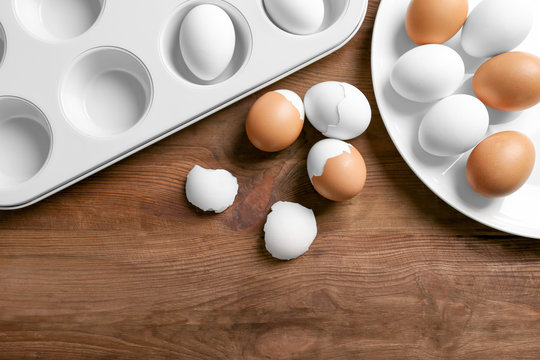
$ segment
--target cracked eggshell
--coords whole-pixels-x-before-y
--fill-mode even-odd
[[[332,139],[326,139],[319,142],[313,146],[309,153],[307,162],[308,174],[311,181],[316,191],[322,196],[333,201],[346,201],[358,195],[363,189],[365,185],[367,175],[367,171],[364,159],[355,147],[343,141]]]
[[[266,248],[273,257],[282,260],[289,260],[297,258],[307,252],[317,235],[317,225],[314,213],[311,209],[306,208],[298,204],[289,202],[277,202],[272,207],[264,227]]]
[[[249,139],[252,144],[261,151],[270,152],[277,152],[285,149],[294,143],[298,138],[303,128],[305,115],[302,99],[295,93],[289,90],[279,90],[266,93],[255,102],[248,113],[246,120],[246,132]]]
[[[213,211],[216,213],[220,213],[226,210],[233,204],[239,189],[237,179],[229,172],[225,170],[216,170],[206,169],[197,165],[189,172],[186,183],[186,195],[189,202],[203,211]]]
[[[282,95],[297,109],[299,114],[300,114],[300,118],[303,122],[305,119],[305,111],[304,104],[302,100],[299,95],[294,92],[290,90],[276,90],[274,91]]]
[[[371,121],[372,113],[370,105],[364,94],[357,88],[347,83],[330,81],[318,84],[309,89],[305,96],[304,100],[307,117],[311,124],[326,137],[344,140],[349,140],[357,137],[364,133],[369,126]]]

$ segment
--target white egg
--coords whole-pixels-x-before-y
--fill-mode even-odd
[[[305,109],[304,104],[302,100],[299,95],[292,91],[288,90],[276,90],[274,91],[284,96],[298,111],[300,115],[301,120],[304,121],[305,119]]]
[[[371,121],[372,113],[369,102],[364,94],[357,88],[347,83],[330,81],[318,84],[309,89],[305,96],[304,100],[307,118],[315,128],[327,137],[343,140],[349,140],[357,137],[364,133],[369,126]]]
[[[227,13],[218,6],[209,4],[204,4],[194,7],[185,17],[181,26],[179,40],[181,53],[186,64],[189,69],[195,76],[204,81],[210,81],[214,80],[218,77],[226,70],[230,63],[234,54],[236,43],[236,34],[233,22]]]
[[[273,257],[282,260],[289,260],[297,258],[307,252],[317,235],[317,224],[313,211],[298,204],[289,202],[278,202],[273,205],[264,227],[266,248]]]
[[[266,11],[275,24],[284,30],[291,33],[299,35],[306,35],[314,33],[322,26],[325,14],[325,6],[323,0],[264,0],[264,4]]]
[[[206,169],[197,165],[189,172],[186,183],[186,195],[189,202],[203,211],[213,211],[216,213],[220,213],[226,210],[233,204],[239,189],[237,179],[229,172],[225,170],[216,170]]]
[[[448,97],[442,100],[433,106],[424,117],[419,130],[419,141],[423,149],[430,154],[438,156],[454,156],[465,152],[473,148],[482,141],[488,129],[489,123],[489,114],[487,108],[481,101],[474,97],[469,95],[460,94]]]
[[[450,95],[456,91],[462,83],[465,75],[465,67],[462,59],[457,52],[447,46],[435,44],[430,44],[417,47],[409,51],[399,58],[395,65],[390,77],[391,84],[397,93],[406,98],[413,101],[426,103],[438,100]]]
[[[463,48],[469,55],[481,58],[494,56],[506,52],[510,51],[522,43],[531,31],[534,21],[534,13],[529,0],[484,0],[472,11],[463,28],[462,37],[462,44]]]

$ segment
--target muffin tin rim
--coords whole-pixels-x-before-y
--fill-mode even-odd
[[[165,121],[158,121],[155,131],[145,125],[144,131],[150,131],[150,136],[142,137],[140,129],[130,135],[124,145],[112,142],[107,138],[103,141],[94,142],[85,140],[77,152],[82,154],[100,143],[111,144],[111,151],[99,151],[97,155],[91,157],[84,165],[75,165],[73,170],[62,171],[60,175],[47,174],[46,178],[40,178],[38,182],[46,184],[39,186],[32,181],[32,188],[20,189],[24,193],[18,195],[0,191],[0,197],[5,196],[0,209],[13,209],[27,206],[53,194],[70,185],[89,176],[102,169],[194,123],[324,57],[342,47],[354,36],[361,26],[366,15],[368,2],[362,1],[352,4],[357,11],[349,11],[342,19],[340,26],[336,26],[333,32],[325,33],[321,38],[308,40],[308,46],[312,47],[312,51],[299,50],[293,52],[293,59],[274,63],[269,69],[254,77],[258,72],[257,67],[249,66],[240,78],[231,79],[232,84],[226,85],[233,88],[229,97],[211,87],[202,93],[214,98],[210,103],[202,101],[197,107],[188,106],[186,111],[181,110],[179,114],[164,112],[163,105],[169,103],[171,99],[159,101],[157,112],[151,111],[150,117],[166,117]],[[157,34],[147,38],[141,46],[136,37],[127,38],[125,42],[122,37],[103,45],[98,41],[106,34],[103,27],[87,39],[94,45],[90,48],[109,47],[117,47],[135,55],[146,67],[151,74],[155,85],[154,98],[161,97],[162,87],[186,91],[193,87],[177,81],[163,65],[159,53],[159,34],[162,24],[151,32]],[[273,39],[273,32],[266,33],[266,26],[276,27],[270,24],[261,23],[261,17],[267,17],[250,3],[246,4],[239,2],[238,11],[258,29],[253,35],[261,41],[261,34],[267,34],[262,39]],[[67,146],[75,145],[77,140],[66,141],[66,134],[80,133],[64,122],[63,124],[50,123],[53,129],[60,131],[61,138],[57,150],[63,153],[68,150]],[[64,45],[69,47],[64,53],[63,63],[71,64],[85,49],[78,44]],[[60,112],[57,105],[52,105],[48,95],[45,111],[48,117],[58,118]],[[166,20],[168,14],[165,9],[170,6],[169,11],[177,6],[172,0],[167,0],[164,7],[152,13]],[[259,61],[268,53],[268,48],[260,47],[251,63]],[[65,159],[66,155],[60,155],[60,159],[49,159],[49,169],[53,164],[56,169]],[[282,36],[288,46],[295,46],[302,40],[292,40],[286,36]],[[122,5],[120,1],[112,7],[113,17],[120,14],[119,10]],[[271,48],[282,48],[278,38],[271,44]],[[104,27],[111,26],[111,17],[108,17]],[[34,91],[30,98],[37,98]],[[133,26],[135,21],[131,21],[128,26]],[[176,106],[174,111],[183,107]],[[25,93],[20,89],[16,93]],[[150,7],[146,5],[140,9]],[[70,56],[71,60],[64,57]],[[152,49],[152,54],[148,53]]]

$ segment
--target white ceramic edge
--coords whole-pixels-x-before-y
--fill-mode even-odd
[[[354,13],[355,7],[351,5],[357,0],[351,0],[343,17],[355,17],[355,26],[344,39],[340,39],[336,44],[330,45],[328,50],[306,61],[259,85],[256,85],[252,88],[222,104],[214,107],[199,116],[185,122],[180,125],[150,139],[85,172],[66,181],[61,184],[38,195],[26,201],[14,204],[0,205],[0,210],[13,210],[23,208],[34,204],[74,184],[147,147],[191,125],[232,104],[280,80],[305,67],[325,57],[341,48],[351,40],[360,29],[366,17],[369,1],[367,0],[358,0],[364,2],[361,6],[363,12],[356,14]],[[335,25],[323,31],[325,33],[332,31]],[[110,47],[116,46],[104,44],[103,46]],[[121,48],[130,52],[130,48]],[[292,35],[284,33],[284,36],[292,36]],[[26,32],[26,28],[22,31]]]
[[[466,207],[459,204],[457,202],[448,200],[445,196],[431,186],[426,178],[413,167],[408,158],[405,157],[402,150],[393,134],[389,129],[389,126],[381,109],[379,106],[379,112],[389,135],[392,141],[396,147],[402,158],[417,177],[423,182],[426,187],[447,204],[459,212],[475,221],[484,225],[508,234],[535,239],[540,239],[540,233],[536,233],[518,230],[515,226],[509,224],[507,228],[492,223],[477,216],[467,209]],[[374,58],[376,58],[376,53],[375,41],[380,25],[380,17],[377,11],[373,33],[371,51],[371,61],[372,81],[376,100],[380,97],[381,91],[375,78]],[[389,0],[381,0],[381,4],[385,1]]]

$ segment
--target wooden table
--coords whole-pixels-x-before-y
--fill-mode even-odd
[[[369,13],[361,32],[342,50],[271,87],[292,89],[303,95],[309,87],[324,80],[346,81],[365,91],[375,112],[369,132],[353,142],[366,158],[369,172],[366,190],[354,200],[339,205],[324,200],[315,193],[306,174],[306,154],[321,137],[309,124],[293,147],[276,155],[253,150],[244,133],[244,117],[259,93],[28,209],[0,213],[0,359],[381,359],[540,359],[540,241],[512,237],[471,221],[442,202],[419,181],[397,153],[381,121],[372,90],[370,67],[371,33],[379,1],[370,1]],[[293,262],[274,261],[264,250],[262,226],[271,205],[278,200],[296,201],[314,209],[319,225],[319,235],[308,254]],[[240,192],[234,207],[220,215],[202,214],[187,203],[184,193],[185,176],[195,164],[231,170],[240,179]]]

